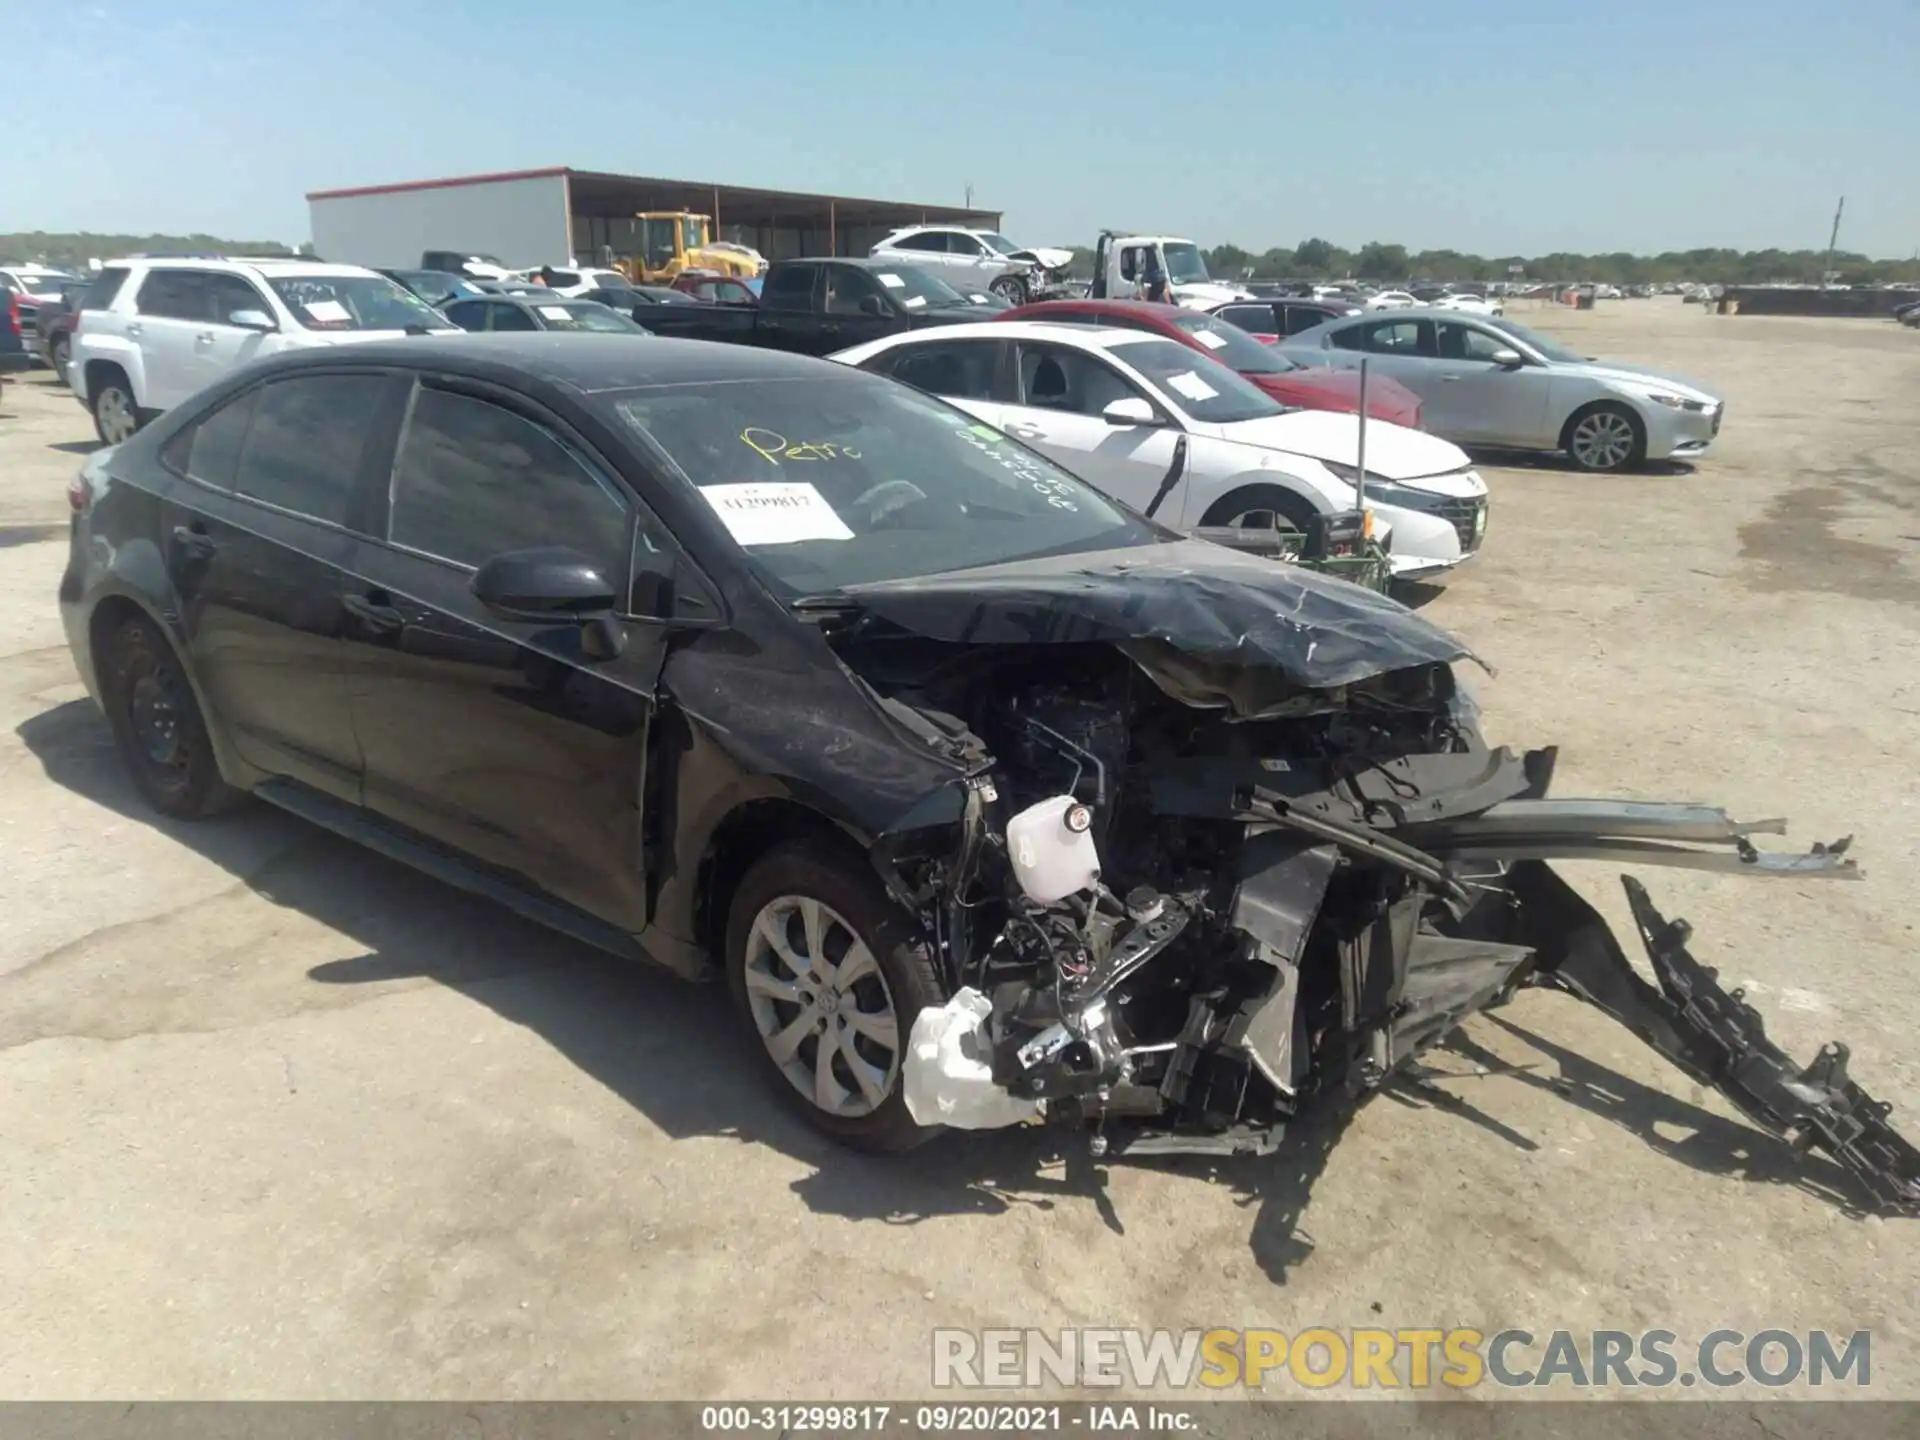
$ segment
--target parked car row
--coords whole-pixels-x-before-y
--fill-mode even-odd
[[[771,1092],[839,1144],[899,1153],[950,1129],[1044,1122],[1098,1132],[1100,1153],[1269,1154],[1309,1108],[1381,1086],[1477,1011],[1532,983],[1589,999],[1761,1127],[1824,1149],[1887,1214],[1920,1212],[1920,1157],[1836,1059],[1793,1064],[1632,879],[1630,907],[1665,989],[1655,989],[1551,861],[1608,857],[1812,881],[1857,873],[1843,843],[1794,854],[1759,849],[1750,826],[1701,805],[1550,798],[1555,751],[1489,749],[1455,671],[1473,652],[1419,614],[1359,587],[1180,536],[1048,458],[1152,447],[1169,518],[1270,502],[1227,486],[1282,468],[1265,439],[1344,454],[1351,416],[1278,414],[1270,397],[1189,346],[1147,331],[1017,320],[900,330],[833,364],[764,347],[563,334],[426,335],[272,355],[220,374],[144,432],[91,456],[69,490],[72,540],[57,599],[70,653],[138,792],[158,813],[189,822],[253,797],[615,954],[727,983],[739,1036]],[[298,332],[354,339],[435,312],[382,276],[291,266],[122,273],[112,287],[121,331],[193,349],[214,295]],[[1383,468],[1453,462],[1444,441],[1382,427]],[[137,299],[155,281],[193,320],[176,336]],[[957,408],[894,377],[959,371]]]

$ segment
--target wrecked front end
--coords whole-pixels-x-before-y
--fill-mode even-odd
[[[1096,1153],[1266,1153],[1313,1098],[1375,1088],[1474,1013],[1531,984],[1559,988],[1598,1005],[1766,1129],[1827,1150],[1891,1211],[1920,1212],[1920,1155],[1887,1126],[1887,1110],[1849,1080],[1842,1046],[1799,1068],[1767,1040],[1758,1016],[1687,952],[1685,924],[1663,920],[1636,882],[1626,881],[1656,984],[1641,977],[1601,919],[1548,865],[1555,858],[1683,865],[1745,876],[1857,877],[1844,842],[1796,855],[1763,852],[1752,840],[1778,824],[1742,825],[1701,806],[1551,799],[1554,752],[1488,749],[1453,668],[1466,654],[1452,638],[1393,602],[1335,581],[1187,541],[1139,555],[1075,557],[854,589],[854,610],[828,623],[828,639],[847,666],[930,741],[967,762],[963,824],[885,836],[874,857],[895,895],[922,917],[952,999],[917,1018],[902,1071],[906,1100],[920,1124],[975,1128],[1042,1120],[1090,1127]]]

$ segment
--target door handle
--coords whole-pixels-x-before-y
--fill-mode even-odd
[[[1045,438],[1045,432],[1038,427],[1033,425],[1019,422],[1008,423],[1004,428],[1007,432],[1019,438],[1036,440]]]
[[[195,559],[207,559],[215,553],[217,545],[205,532],[183,525],[173,528],[172,537],[175,547],[189,557]]]
[[[137,323],[131,323],[126,326],[125,333],[131,337],[139,337],[143,332],[143,326]]]
[[[376,633],[385,634],[397,630],[404,625],[404,617],[398,609],[367,596],[349,594],[342,597],[343,607],[366,627]]]
[[[204,346],[214,343],[216,336],[210,331],[200,332],[195,338],[196,345]]]

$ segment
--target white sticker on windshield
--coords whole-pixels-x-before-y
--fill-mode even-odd
[[[903,306],[907,308],[917,308],[925,306],[927,302],[925,298],[920,296],[910,296],[902,301]]]
[[[811,483],[755,482],[702,487],[700,492],[741,546],[776,545],[811,540],[848,540],[854,535]]]
[[[1167,384],[1188,399],[1199,402],[1218,397],[1218,392],[1191,370],[1168,377]]]
[[[312,318],[323,323],[351,323],[352,316],[349,310],[338,300],[320,300],[305,303],[303,307]]]
[[[551,320],[564,321],[570,318],[570,312],[566,307],[549,305],[537,307],[540,314],[544,317]]]
[[[879,273],[878,278],[883,285],[891,289],[897,289],[904,288],[905,284],[903,278],[896,274],[888,273]]]
[[[1214,332],[1201,330],[1193,332],[1194,338],[1201,344],[1210,349],[1217,350],[1224,347],[1227,342],[1225,338]]]

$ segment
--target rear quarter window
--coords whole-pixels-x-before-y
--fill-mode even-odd
[[[87,288],[79,304],[81,310],[103,310],[111,306],[126,282],[130,273],[126,267],[115,267],[110,266],[102,269]]]

